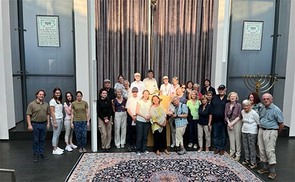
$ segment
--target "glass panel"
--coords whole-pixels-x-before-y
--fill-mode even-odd
[[[35,1],[27,0],[23,0],[23,11],[24,27],[26,30],[24,37],[25,49],[25,53],[26,71],[30,74],[67,74],[74,75],[74,55],[73,46],[74,48],[73,39],[72,11],[72,0],[65,0],[61,1],[51,0],[44,1],[39,0]],[[37,36],[36,15],[55,15],[59,16],[59,25],[60,43],[60,47],[38,47],[37,40]]]
[[[14,101],[15,117],[15,121],[16,123],[24,120],[25,118],[22,117],[24,116],[23,107],[22,90],[21,83],[22,85],[20,77],[13,77],[14,95]]]
[[[249,93],[253,92],[249,90],[244,83],[244,80],[240,78],[229,78],[229,82],[230,84],[228,86],[227,90],[227,94],[228,94],[233,91],[238,93],[239,98],[239,102],[241,102],[245,99],[247,99]]]
[[[37,90],[41,89],[45,90],[45,91],[47,95],[45,99],[47,103],[48,102],[49,102],[52,97],[52,92],[54,88],[58,87],[62,90],[63,96],[63,101],[64,99],[64,94],[68,91],[70,91],[74,96],[75,90],[75,78],[73,77],[28,77],[27,82],[27,96],[28,102],[30,102],[35,99],[35,94]]]
[[[10,31],[11,35],[10,34],[11,40],[11,50],[12,62],[13,74],[19,74],[20,69],[21,71],[20,64],[20,58],[19,47],[18,22],[17,2],[16,0],[15,1],[11,1],[9,2],[10,8],[10,21],[11,27]]]

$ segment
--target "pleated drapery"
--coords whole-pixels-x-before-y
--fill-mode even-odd
[[[102,86],[103,79],[107,78],[111,79],[113,83],[117,81],[117,75],[122,74],[127,79],[132,82],[134,73],[139,71],[144,79],[148,70],[148,62],[155,73],[155,77],[160,84],[164,75],[168,75],[171,78],[176,75],[182,83],[190,80],[201,83],[206,78],[210,78],[211,72],[212,52],[213,30],[213,0],[157,0],[157,4],[152,10],[153,21],[151,35],[151,47],[152,57],[148,61],[148,27],[149,5],[148,0],[96,0],[96,39],[97,45],[98,75],[98,89]]]

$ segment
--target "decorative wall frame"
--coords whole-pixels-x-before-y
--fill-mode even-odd
[[[242,45],[241,49],[244,50],[253,51],[257,51],[261,50],[262,42],[263,30],[263,26],[264,22],[262,21],[249,21],[247,20],[243,22],[243,30],[242,41]]]
[[[36,16],[37,32],[37,38],[38,46],[41,47],[60,47],[60,43],[59,24],[59,16],[55,15],[38,15]]]

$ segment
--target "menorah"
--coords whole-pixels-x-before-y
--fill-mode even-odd
[[[261,92],[266,92],[272,88],[277,80],[277,77],[269,74],[263,75],[262,75],[258,73],[257,75],[244,75],[244,83],[248,89],[254,92],[254,91],[258,94]]]

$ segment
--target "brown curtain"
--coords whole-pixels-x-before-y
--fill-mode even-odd
[[[158,0],[155,9],[152,10],[153,17],[152,42],[151,49],[152,53],[151,66],[155,73],[155,77],[158,81],[160,86],[162,79],[162,75],[168,75],[170,79],[174,76],[179,77],[181,83],[191,80],[200,83],[206,78],[210,78],[211,73],[213,26],[213,0]],[[108,78],[116,83],[118,74],[122,74],[132,83],[134,72],[140,72],[144,78],[148,69],[148,9],[148,0],[96,0],[96,33],[98,69],[98,88],[102,87],[102,82],[104,78]]]
[[[154,20],[152,42],[153,51],[152,62],[153,68],[160,76],[167,75],[171,78],[175,76],[179,77],[180,83],[183,83],[190,80],[194,82],[202,83],[205,78],[210,78],[211,72],[213,29],[213,0],[158,0],[157,6],[153,13]]]

